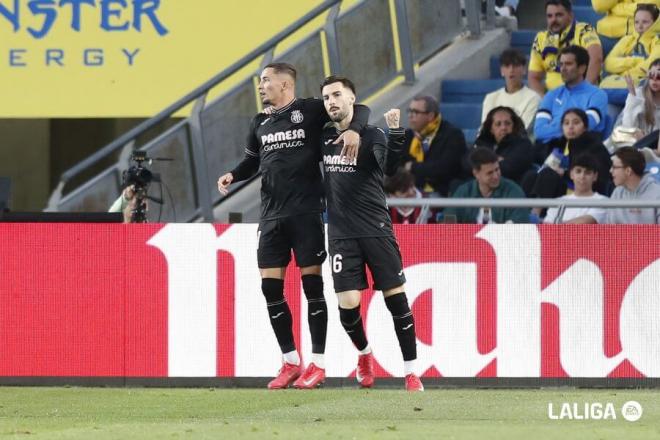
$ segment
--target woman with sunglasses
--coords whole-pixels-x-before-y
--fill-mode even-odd
[[[632,78],[627,78],[629,92],[619,125],[626,128],[636,129],[633,135],[637,142],[633,145],[641,150],[648,162],[660,162],[660,148],[658,141],[660,130],[660,59],[656,59],[652,63],[646,79],[642,86],[635,89]],[[612,142],[608,142],[608,146],[613,146]]]
[[[660,40],[656,35],[660,30],[660,11],[655,4],[638,4],[634,17],[634,32],[621,38],[605,59],[604,68],[607,75],[601,82],[600,87],[608,93],[609,104],[624,105],[627,93],[625,76],[631,77],[635,85],[639,84],[640,80],[644,78],[649,69],[649,65],[656,55],[660,53]]]

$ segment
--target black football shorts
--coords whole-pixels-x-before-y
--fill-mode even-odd
[[[383,291],[398,287],[406,282],[403,270],[402,260],[397,241],[394,237],[367,237],[361,238],[333,239],[329,241],[330,262],[335,292],[342,292],[350,290],[365,290],[368,286],[365,264],[369,268],[374,281],[374,289]]]
[[[257,256],[259,268],[273,268],[286,267],[290,262],[292,249],[298,267],[304,267],[320,265],[324,262],[327,254],[325,250],[325,228],[321,214],[308,214],[261,221],[258,230],[258,243]]]

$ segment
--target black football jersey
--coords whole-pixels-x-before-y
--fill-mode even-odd
[[[246,179],[259,170],[262,178],[261,199],[261,218],[266,220],[302,214],[323,212],[324,206],[322,179],[319,163],[320,136],[324,125],[329,119],[322,100],[313,98],[307,99],[295,99],[288,105],[269,115],[261,113],[255,116],[252,121],[245,151],[245,159],[232,172],[235,182]],[[351,128],[359,132],[367,125],[369,110],[363,106],[355,106],[361,110],[356,111]]]
[[[324,174],[324,184],[327,202],[328,220],[328,234],[330,239],[387,236],[393,236],[392,224],[386,203],[386,198],[383,186],[384,175],[394,174],[404,141],[404,129],[391,129],[387,137],[381,129],[368,125],[361,133],[361,143],[357,159],[350,161],[344,157],[340,157],[342,145],[333,143],[341,133],[329,122],[322,133],[322,150]]]

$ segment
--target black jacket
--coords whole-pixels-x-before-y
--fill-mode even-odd
[[[461,161],[467,150],[466,142],[463,132],[442,118],[438,131],[431,144],[429,150],[425,155],[423,162],[418,163],[409,154],[410,145],[415,133],[407,128],[404,146],[404,154],[400,163],[404,164],[409,161],[413,161],[411,171],[416,179],[416,186],[422,190],[427,182],[441,195],[446,196],[452,181],[462,179],[466,177],[461,165]]]
[[[499,163],[502,175],[503,176],[520,184],[524,174],[532,168],[533,158],[533,148],[532,144],[528,138],[511,134],[504,137],[498,145],[493,137],[489,132],[478,137],[475,143],[475,147],[484,147],[493,149],[496,154],[503,158]],[[470,170],[469,160],[466,160],[466,164]]]
[[[569,169],[573,159],[583,154],[590,154],[595,157],[598,164],[598,179],[594,186],[594,191],[607,196],[611,194],[613,187],[611,176],[609,171],[612,163],[611,162],[610,155],[607,149],[603,144],[599,133],[591,132],[585,132],[584,134],[570,142],[569,147]],[[548,145],[548,149],[546,153],[549,155],[553,148],[557,148],[563,152],[567,141],[565,137],[553,140]],[[565,179],[570,179],[568,171],[565,175]]]

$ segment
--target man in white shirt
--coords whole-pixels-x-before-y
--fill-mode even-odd
[[[573,200],[578,199],[583,200],[594,199],[592,200],[607,199],[607,197],[593,191],[593,186],[598,178],[598,164],[596,158],[589,154],[583,154],[575,158],[571,164],[570,173],[570,178],[574,185],[573,193],[560,197],[560,199],[567,200]],[[566,207],[562,218],[558,219],[559,208],[554,207],[549,209],[543,223],[550,224],[554,223],[575,224],[590,224],[603,223],[606,217],[607,213],[604,208],[594,207]]]
[[[536,92],[526,86],[523,81],[525,74],[525,67],[527,62],[525,56],[517,50],[513,49],[507,49],[500,55],[500,69],[502,77],[505,79],[505,87],[490,93],[485,97],[482,108],[482,124],[490,110],[498,106],[504,106],[512,108],[520,116],[524,123],[527,130],[531,129],[541,98]]]

